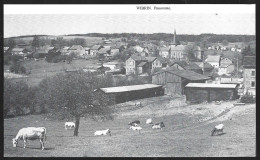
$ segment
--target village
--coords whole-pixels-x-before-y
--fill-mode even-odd
[[[82,45],[63,46],[54,44],[53,46],[47,45],[39,47],[33,49],[32,45],[28,44],[18,44],[12,48],[8,47],[4,47],[4,51],[6,55],[16,56],[20,57],[20,61],[47,61],[46,57],[53,55],[52,59],[58,56],[61,62],[76,63],[80,59],[93,61],[93,65],[84,65],[71,69],[64,69],[65,72],[76,72],[80,70],[87,72],[97,72],[100,74],[111,74],[115,82],[117,77],[129,77],[136,75],[147,80],[139,85],[147,83],[147,87],[135,87],[123,90],[115,84],[115,88],[111,88],[111,91],[106,93],[106,89],[100,89],[109,96],[113,94],[113,96],[117,95],[125,98],[119,98],[121,103],[123,99],[128,100],[123,94],[127,91],[135,93],[139,90],[140,94],[133,99],[138,99],[145,95],[150,96],[164,95],[176,96],[185,95],[188,101],[195,103],[230,100],[237,99],[246,94],[255,96],[255,58],[254,54],[241,55],[243,48],[239,48],[237,44],[233,47],[225,46],[219,43],[211,46],[202,48],[194,43],[187,43],[178,41],[178,36],[175,29],[171,42],[167,44],[161,40],[159,47],[153,43],[145,42],[141,45],[134,45],[130,46],[125,39],[115,41],[103,38],[98,44],[94,44],[90,47],[80,46]],[[55,39],[57,41],[62,38],[59,37]],[[151,94],[155,89],[156,93]],[[122,90],[120,93],[116,90]],[[191,96],[196,94],[197,97]],[[68,57],[72,57],[70,61]]]

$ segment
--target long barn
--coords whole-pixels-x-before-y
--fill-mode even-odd
[[[145,98],[153,97],[161,95],[163,95],[163,90],[161,85],[149,84],[144,84],[142,85],[121,86],[117,87],[100,88],[95,91],[96,94],[102,96],[107,102],[108,100],[110,105],[114,104],[121,103],[129,101],[134,100]]]
[[[165,94],[173,96],[176,95],[183,95],[184,93],[184,88],[187,84],[192,82],[195,83],[205,83],[206,80],[210,79],[210,77],[205,76],[189,70],[179,70],[168,68],[170,69],[163,69],[153,74],[152,79],[152,83],[155,84],[159,85],[163,85],[164,90]]]
[[[224,100],[222,101],[229,100],[233,100],[238,98],[238,94],[237,89],[238,85],[236,84],[217,84],[199,83],[190,83],[185,86],[185,90],[186,100],[191,103],[200,103],[205,101],[209,102],[214,101],[219,101]]]

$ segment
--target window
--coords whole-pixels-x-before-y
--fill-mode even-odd
[[[251,81],[251,87],[254,88],[255,88],[255,81]]]
[[[255,71],[251,71],[251,76],[255,77],[253,76],[255,76]]]

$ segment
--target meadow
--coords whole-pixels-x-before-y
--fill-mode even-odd
[[[45,119],[45,115],[31,115],[4,120],[4,156],[7,157],[194,157],[192,156],[200,157],[211,156],[215,157],[238,156],[255,156],[256,143],[255,142],[256,138],[255,131],[256,126],[255,121],[255,104],[242,106],[239,113],[239,108],[233,108],[228,112],[232,114],[232,120],[226,119],[217,119],[226,115],[224,114],[213,116],[214,120],[200,122],[199,120],[203,115],[196,113],[195,110],[201,108],[197,111],[207,110],[206,105],[170,106],[168,105],[177,103],[178,99],[171,100],[169,97],[152,97],[154,98],[142,99],[145,107],[135,108],[129,102],[117,106],[127,108],[116,113],[113,120],[101,121],[94,121],[87,117],[80,120],[79,137],[73,137],[73,130],[64,130],[64,121]],[[29,126],[43,126],[47,128],[47,140],[45,144],[46,150],[41,151],[39,141],[29,141],[27,149],[22,148],[24,141],[20,141],[17,148],[12,148],[12,139],[17,133],[20,128]],[[145,120],[152,117],[154,123],[163,121],[166,127],[162,130],[155,130],[151,129],[151,125],[145,124]],[[140,120],[143,129],[140,134],[136,131],[129,130],[128,122],[136,119]],[[225,125],[224,134],[217,136],[210,136],[213,127],[222,122]],[[111,130],[112,136],[93,136],[96,130],[108,129],[107,128]],[[162,115],[155,110],[162,110],[165,108],[169,114]],[[217,106],[221,109],[227,107],[231,103],[224,103]],[[148,107],[155,111],[151,114],[146,112]],[[188,108],[196,108],[188,113]],[[181,112],[181,108],[184,108],[185,112]],[[131,112],[133,114],[126,114]],[[149,104],[148,102],[154,102]]]

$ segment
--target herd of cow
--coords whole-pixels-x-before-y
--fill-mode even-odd
[[[19,130],[15,138],[13,138],[13,147],[16,147],[18,143],[18,140],[23,140],[24,142],[24,148],[26,148],[27,139],[28,140],[40,140],[41,145],[41,149],[44,150],[44,140],[45,142],[47,138],[46,133],[46,128],[44,127],[26,127],[28,128],[23,128]],[[136,121],[130,122],[127,124],[130,125],[130,129],[137,131],[141,134],[142,127],[140,125],[140,121],[138,120],[134,120]],[[146,120],[146,124],[150,124],[152,129],[163,129],[165,126],[163,122],[157,123],[155,124],[153,123],[151,118],[150,118]],[[211,135],[212,137],[215,133],[219,134],[219,132],[223,133],[224,125],[222,124],[218,124],[220,125],[215,126],[213,130],[211,131]],[[111,130],[109,129],[105,129],[107,130],[100,130],[95,132],[94,134],[95,136],[108,135],[108,133],[111,137]],[[66,122],[65,125],[65,129],[67,130],[69,126],[70,129],[75,128],[75,123],[73,122]]]

